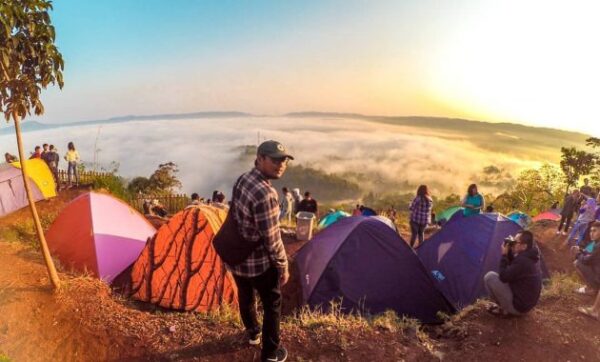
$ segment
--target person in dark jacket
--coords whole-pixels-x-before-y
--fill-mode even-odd
[[[301,212],[310,212],[315,214],[316,216],[318,213],[318,204],[316,200],[312,198],[311,193],[307,190],[304,194],[304,198],[300,203],[298,207],[298,211]]]
[[[575,291],[578,293],[589,295],[595,295],[600,288],[600,244],[600,222],[597,221],[592,223],[590,233],[591,241],[596,243],[591,253],[585,249],[581,249],[577,255],[574,264],[575,268],[585,285]]]
[[[562,233],[562,235],[566,235],[567,230],[568,230],[575,212],[579,209],[580,195],[580,191],[576,189],[569,195],[565,196],[563,207],[561,211],[561,217],[559,225],[556,234]]]
[[[493,305],[488,309],[493,315],[512,315],[519,316],[533,309],[538,302],[541,293],[542,283],[541,271],[539,262],[540,258],[539,249],[534,245],[533,234],[529,231],[522,231],[516,235],[514,243],[504,243],[502,247],[502,256],[499,273],[491,271],[484,276],[484,285],[490,297],[497,305]]]

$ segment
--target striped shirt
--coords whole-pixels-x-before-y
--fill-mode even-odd
[[[262,243],[250,255],[247,260],[238,265],[229,268],[235,275],[243,277],[254,277],[262,274],[272,266],[282,269],[287,268],[287,258],[280,232],[279,221],[280,211],[277,192],[272,186],[269,180],[257,169],[253,168],[250,172],[243,174],[234,187],[232,199],[234,214],[241,236],[246,240],[255,242],[261,239]]]
[[[431,223],[431,214],[433,205],[433,201],[428,197],[417,196],[413,200],[410,206],[411,213],[410,220],[411,221],[420,225],[426,225]]]

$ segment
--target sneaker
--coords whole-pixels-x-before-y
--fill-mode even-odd
[[[562,231],[561,234],[562,235],[564,236],[567,235],[566,231]]]
[[[555,235],[556,234],[557,235],[561,234],[561,231],[556,231]]]
[[[283,362],[287,360],[288,354],[287,350],[283,347],[279,347],[277,351],[275,352],[275,356],[270,358],[268,358],[264,361],[271,362]]]
[[[261,340],[261,333],[260,331],[258,332],[247,331],[248,341],[249,345],[255,346],[260,344]]]

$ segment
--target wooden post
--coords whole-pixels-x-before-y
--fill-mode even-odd
[[[51,282],[55,290],[60,288],[60,281],[55,266],[51,257],[43,231],[43,230],[32,195],[29,185],[29,179],[22,142],[20,126],[20,118],[15,112],[14,121],[19,156],[24,185],[31,213],[33,218],[38,238],[43,256]]]

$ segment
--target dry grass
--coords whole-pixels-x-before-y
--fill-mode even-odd
[[[11,362],[10,358],[3,353],[0,352],[0,362]]]
[[[557,298],[572,297],[574,290],[578,288],[581,284],[578,278],[575,274],[556,273],[552,275],[549,283],[545,287],[542,291],[541,299],[552,299]]]

